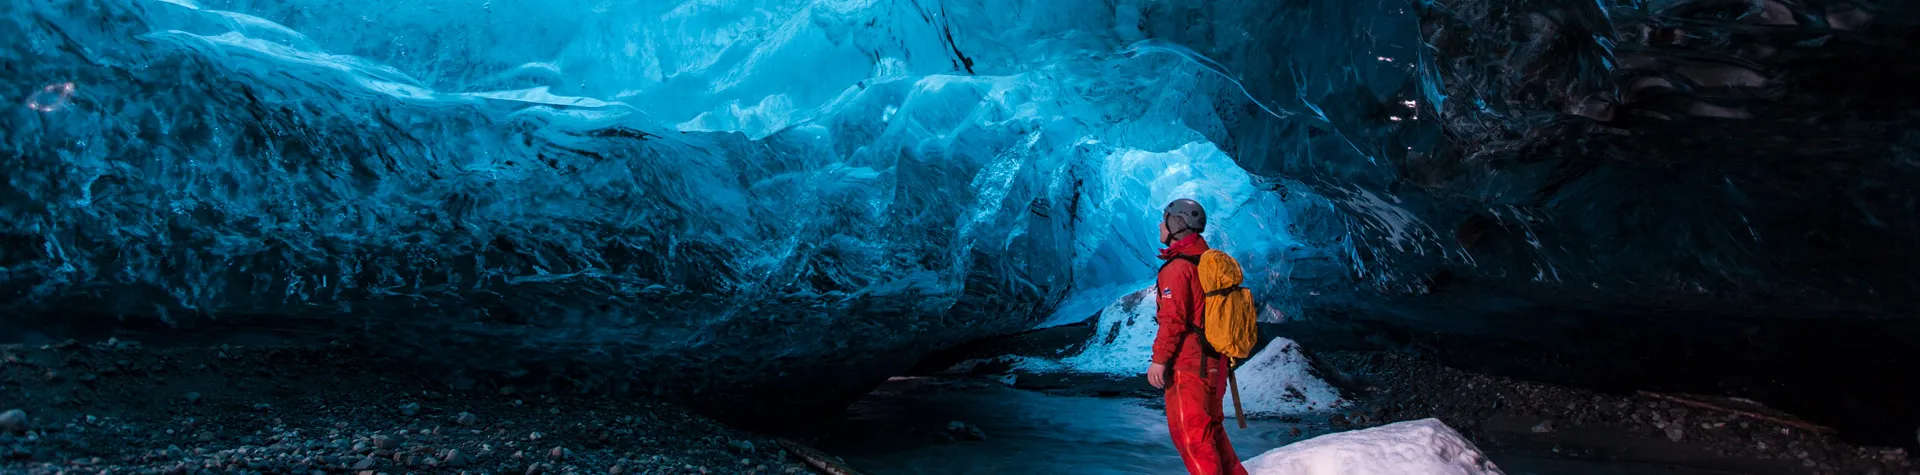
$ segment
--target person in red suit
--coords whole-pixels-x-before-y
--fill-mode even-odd
[[[1201,235],[1206,225],[1205,211],[1196,201],[1182,198],[1167,205],[1160,226],[1160,242],[1168,246],[1158,256],[1165,262],[1159,269],[1156,289],[1158,330],[1153,347],[1152,361],[1147,376],[1152,386],[1165,390],[1165,402],[1170,434],[1188,472],[1193,475],[1248,475],[1225,434],[1222,403],[1227,383],[1228,361],[1205,346],[1198,329],[1204,328],[1204,293],[1198,281],[1198,259],[1210,247]]]

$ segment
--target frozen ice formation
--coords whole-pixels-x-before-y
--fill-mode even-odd
[[[0,338],[16,340],[140,332],[207,341],[358,340],[472,373],[661,393],[726,407],[754,398],[826,405],[844,401],[928,352],[971,339],[1081,319],[1150,277],[1154,210],[1173,196],[1197,196],[1219,220],[1210,237],[1250,264],[1250,288],[1292,320],[1470,357],[1539,362],[1570,354],[1585,379],[1700,368],[1668,378],[1756,396],[1795,394],[1772,380],[1868,389],[1898,370],[1871,365],[1842,373],[1751,362],[1745,356],[1818,354],[1805,360],[1911,361],[1910,320],[1869,318],[1916,304],[1913,204],[1913,80],[1920,76],[1909,9],[1858,2],[1693,2],[1018,0],[645,2],[78,0],[0,3],[0,98],[18,106],[0,107]],[[1808,332],[1744,319],[1810,315],[1843,321],[1795,351],[1750,350]],[[1642,359],[1589,357],[1648,350]]]
[[[1280,200],[1182,121],[1209,113],[1199,65],[1175,56],[1138,58],[1107,30],[1112,19],[1063,6],[1010,16],[1020,2],[793,2],[758,4],[408,2],[377,10],[359,3],[112,0],[0,6],[7,87],[59,93],[1,113],[8,164],[0,270],[4,331],[15,339],[154,330],[164,338],[356,340],[470,373],[556,380],[583,387],[648,391],[721,403],[773,394],[799,405],[841,403],[932,349],[1041,324],[1078,290],[1107,288],[1149,276],[1156,202],[1194,195],[1239,224],[1221,227],[1253,251],[1285,243]]]

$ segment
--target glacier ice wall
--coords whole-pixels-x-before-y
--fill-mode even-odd
[[[1883,385],[1913,372],[1920,322],[1912,317],[1920,221],[1913,220],[1920,96],[1910,85],[1920,74],[1920,12],[1910,2],[1725,0],[1572,2],[1508,0],[1443,0],[1393,6],[1355,3],[1162,3],[1158,17],[1211,18],[1204,27],[1178,20],[1153,28],[1150,37],[1185,46],[1242,75],[1250,95],[1214,94],[1220,127],[1196,127],[1255,176],[1282,176],[1329,202],[1334,214],[1294,199],[1293,238],[1303,244],[1279,296],[1309,349],[1363,343],[1426,353],[1459,365],[1618,391],[1651,390],[1741,395],[1837,426],[1851,438],[1903,444],[1920,414],[1905,403],[1920,393]]]
[[[337,2],[219,2],[109,0],[12,3],[0,8],[6,89],[28,106],[0,109],[8,174],[1,210],[0,305],[12,339],[139,331],[164,340],[255,338],[363,341],[474,377],[542,378],[592,388],[652,391],[729,406],[775,394],[796,405],[840,403],[929,350],[1044,323],[1063,300],[1148,279],[1156,203],[1195,191],[1223,216],[1248,215],[1222,230],[1253,253],[1284,241],[1275,198],[1183,121],[1209,114],[1202,63],[1126,50],[1107,17],[1067,3],[1040,8],[1016,2],[774,2],[759,4],[404,2],[383,7]]]
[[[1619,382],[1792,399],[1799,385],[1859,389],[1878,376],[1900,374],[1920,331],[1895,313],[1914,304],[1913,131],[1916,67],[1914,9],[1894,2],[1609,1],[903,0],[664,2],[49,0],[0,4],[0,96],[6,178],[0,192],[0,333],[11,340],[112,330],[214,340],[238,334],[369,341],[463,369],[686,395],[722,390],[730,398],[804,394],[820,404],[843,400],[927,351],[967,339],[1079,319],[1149,279],[1153,211],[1171,195],[1197,193],[1224,218],[1212,238],[1259,266],[1249,283],[1275,310],[1268,318],[1429,352],[1538,363],[1535,373],[1599,365]],[[1894,398],[1865,397],[1833,410],[1864,414]],[[1645,369],[1673,370],[1658,382]]]

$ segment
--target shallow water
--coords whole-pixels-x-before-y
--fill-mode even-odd
[[[983,382],[920,378],[896,378],[849,408],[847,420],[820,443],[820,448],[845,459],[855,468],[869,474],[1015,474],[1064,473],[1087,474],[1162,474],[1183,472],[1182,464],[1169,439],[1163,411],[1133,399],[1056,396]],[[1229,419],[1228,435],[1243,459],[1297,440],[1288,433],[1295,425],[1274,420],[1249,420],[1249,429],[1240,429]],[[987,437],[984,441],[948,441],[948,422],[961,420],[981,428]]]
[[[817,446],[846,460],[854,468],[868,474],[1181,474],[1184,468],[1169,440],[1163,412],[1140,399],[1061,396],[1017,389],[985,381],[930,378],[894,378],[851,407],[845,416]],[[1492,460],[1510,475],[1697,475],[1772,472],[1681,467],[1668,463],[1578,459],[1560,456],[1550,448],[1484,447]],[[1249,420],[1249,429],[1238,429],[1230,418],[1226,427],[1237,454],[1244,460],[1285,444],[1318,435],[1313,426],[1325,427],[1323,418],[1311,417],[1297,424],[1275,420]],[[980,427],[987,437],[982,441],[954,440],[948,433],[949,421],[962,421]],[[1296,426],[1302,431],[1297,437],[1290,433]]]

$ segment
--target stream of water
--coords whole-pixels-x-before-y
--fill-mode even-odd
[[[1058,396],[995,385],[991,382],[897,377],[850,408],[847,420],[820,447],[845,459],[861,471],[872,474],[1157,474],[1182,473],[1182,465],[1168,436],[1164,412],[1135,399]],[[1272,420],[1252,420],[1244,431],[1229,421],[1228,434],[1243,459],[1298,439],[1288,434],[1294,425]],[[985,441],[950,440],[948,424],[954,420],[972,424],[986,433]]]
[[[989,381],[930,378],[894,378],[850,408],[845,418],[818,443],[821,449],[841,457],[861,472],[873,475],[1044,474],[1184,474],[1182,464],[1170,442],[1163,412],[1141,399],[1062,396],[1006,387]],[[1509,475],[1725,475],[1756,472],[1680,467],[1665,463],[1641,463],[1617,460],[1583,460],[1559,456],[1550,447],[1535,449],[1492,449],[1487,454]],[[1321,418],[1310,418],[1302,422],[1250,419],[1248,429],[1239,429],[1230,418],[1226,429],[1239,456],[1245,460],[1286,444],[1318,435],[1310,427],[1325,427]],[[984,441],[953,437],[948,426],[954,420],[970,424],[984,431]]]

